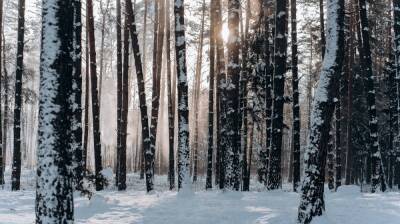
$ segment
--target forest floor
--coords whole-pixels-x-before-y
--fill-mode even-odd
[[[91,199],[75,195],[75,211],[76,223],[117,224],[143,223],[148,224],[243,224],[251,223],[264,224],[292,224],[296,223],[297,208],[299,203],[299,194],[289,191],[290,186],[284,186],[284,190],[266,192],[260,184],[252,183],[252,192],[222,192],[218,190],[208,191],[203,191],[204,179],[200,178],[199,183],[193,186],[194,194],[179,194],[174,191],[169,191],[166,176],[156,176],[156,191],[148,195],[144,190],[145,184],[137,174],[129,174],[128,179],[128,190],[120,193],[111,187],[104,191],[95,194]],[[342,186],[336,194],[328,191],[325,195],[326,205],[326,214],[321,218],[315,220],[314,224],[377,224],[381,223],[390,224],[400,223],[400,193],[396,192],[376,193],[378,194],[361,193],[358,186]],[[34,199],[35,195],[34,186],[34,172],[24,170],[21,180],[23,190],[16,192],[10,192],[9,182],[4,189],[0,191],[0,224],[21,224],[34,223]]]

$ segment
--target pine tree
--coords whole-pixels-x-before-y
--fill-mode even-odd
[[[215,178],[215,183],[220,185],[219,186],[221,189],[223,185],[220,180],[223,175],[221,175],[222,163],[221,158],[221,151],[223,147],[222,138],[223,133],[221,129],[222,121],[222,115],[221,111],[222,105],[222,96],[221,92],[222,88],[221,85],[223,81],[225,74],[225,65],[224,44],[222,38],[222,15],[221,0],[215,0],[216,8],[215,24],[216,32],[215,30],[216,36],[216,89],[215,87],[216,95],[216,131],[217,135],[216,144],[216,155]]]
[[[184,10],[184,0],[174,0],[174,7],[175,29],[175,45],[176,67],[177,74],[178,80],[177,86],[178,90],[178,188],[185,188],[189,183],[189,132],[188,117],[189,119],[188,96],[187,69],[186,66],[186,45],[185,32],[184,25],[185,27]]]
[[[327,0],[327,31],[327,47],[319,82],[315,95],[311,116],[311,128],[309,138],[309,142],[305,154],[305,177],[302,188],[302,192],[298,214],[298,222],[304,224],[310,223],[315,216],[321,216],[325,208],[324,197],[323,197],[325,165],[330,126],[334,109],[334,99],[337,91],[338,77],[340,76],[343,62],[344,54],[344,0]]]
[[[215,64],[216,48],[216,35],[215,31],[216,31],[215,25],[216,9],[216,0],[211,0],[210,13],[210,41],[209,58],[210,62],[209,79],[209,90],[208,107],[209,105],[208,112],[208,140],[207,163],[206,187],[206,189],[211,189],[212,187],[213,154],[214,152],[214,111],[214,91],[215,71],[216,71],[215,67],[216,63]]]
[[[395,56],[396,78],[396,84],[397,110],[397,114],[398,118],[400,118],[400,106],[399,108],[400,102],[400,48],[400,0],[393,0],[394,18],[394,28],[393,28],[395,35],[394,39],[395,45]],[[395,148],[396,146],[396,158],[395,171],[396,175],[394,177],[394,182],[397,183],[399,189],[400,187],[400,161],[399,134],[400,128],[399,119],[397,121],[397,125],[399,129],[397,133],[395,133],[396,143]]]
[[[291,0],[291,26],[292,30],[291,34],[292,44],[292,77],[293,99],[293,104],[292,108],[293,112],[293,131],[292,135],[293,149],[293,190],[296,191],[300,184],[300,113],[299,96],[298,81],[299,83],[298,74],[298,61],[297,26],[297,11],[296,6],[297,0]]]
[[[228,61],[226,81],[224,86],[225,104],[226,111],[224,111],[225,117],[223,127],[226,131],[225,134],[226,138],[225,145],[226,174],[225,183],[225,187],[232,190],[239,190],[240,180],[240,168],[239,164],[240,150],[240,133],[239,133],[241,122],[240,123],[239,92],[239,80],[240,76],[239,53],[240,48],[239,35],[239,19],[240,1],[236,0],[228,0],[228,27],[230,31],[229,36],[230,36],[227,44],[228,52]]]
[[[374,76],[372,68],[372,62],[370,45],[369,40],[370,42],[369,22],[367,17],[366,0],[359,0],[359,5],[360,21],[362,41],[362,54],[361,63],[365,73],[365,86],[367,94],[367,99],[369,118],[369,127],[370,135],[368,140],[369,142],[370,166],[371,166],[371,193],[375,192],[381,180],[381,188],[385,187],[384,186],[384,179],[382,175],[383,170],[381,162],[381,154],[379,146],[378,135],[378,120],[376,112],[375,93],[374,80]]]
[[[103,190],[104,187],[103,178],[101,174],[102,168],[101,143],[100,120],[100,107],[98,93],[97,82],[98,84],[97,77],[96,52],[95,41],[94,28],[93,5],[92,0],[87,0],[87,13],[89,41],[90,70],[90,75],[92,111],[93,135],[94,146],[95,168],[95,173],[96,179],[95,183],[97,191]]]
[[[149,119],[148,121],[146,100],[144,79],[143,75],[142,62],[139,44],[138,39],[138,35],[136,30],[135,15],[133,12],[133,8],[131,0],[126,0],[127,8],[127,12],[131,42],[135,64],[137,78],[137,82],[139,94],[139,103],[141,119],[142,129],[142,137],[144,156],[145,169],[146,181],[146,188],[147,192],[154,190],[154,168],[154,152],[151,151],[150,144]]]
[[[119,179],[121,174],[120,166],[120,161],[122,152],[122,109],[123,111],[122,104],[123,99],[122,92],[123,92],[122,87],[123,78],[122,75],[122,34],[121,5],[121,0],[116,0],[116,32],[117,40],[116,38],[117,46],[117,102],[117,157],[116,182],[116,186],[120,189],[121,183]]]
[[[284,91],[287,55],[286,51],[287,45],[287,32],[286,28],[287,20],[287,14],[286,10],[287,6],[287,1],[276,1],[275,18],[275,34],[274,61],[275,65],[274,72],[273,88],[274,96],[273,102],[271,146],[269,166],[268,184],[267,188],[272,190],[280,188],[282,183],[281,172],[281,158],[282,144],[283,122]]]
[[[2,41],[3,31],[2,27],[3,21],[2,22],[3,12],[3,0],[0,0],[0,185],[3,185],[4,183],[4,165],[5,167],[4,160],[4,155],[3,151],[5,148],[3,145],[3,124],[2,119],[3,117],[1,111],[2,105],[2,101],[3,97],[1,97],[2,91],[2,52],[3,48],[1,47]]]
[[[73,30],[74,28],[73,39],[73,64],[72,89],[72,93],[70,97],[70,108],[72,115],[71,124],[72,122],[71,131],[71,144],[70,148],[72,155],[72,164],[74,187],[79,190],[83,190],[82,182],[84,175],[82,141],[82,104],[81,100],[82,96],[82,59],[81,55],[82,51],[82,45],[81,41],[82,37],[81,8],[81,0],[73,0],[74,13]]]
[[[167,80],[168,102],[168,118],[169,140],[169,168],[168,175],[170,186],[170,190],[175,189],[175,163],[174,144],[175,122],[175,93],[176,85],[174,80],[173,82],[174,77],[172,77],[171,66],[171,49],[170,45],[171,41],[171,35],[170,12],[170,0],[166,0],[166,31],[165,36],[166,34],[166,47],[167,69]]]
[[[85,67],[85,98],[84,119],[84,124],[83,143],[82,162],[82,166],[85,173],[87,170],[87,157],[89,142],[89,108],[90,82],[89,73],[90,68],[89,47],[89,43],[88,32],[86,29],[85,35],[86,33],[85,48],[85,60],[86,58]],[[86,28],[87,26],[88,18],[87,20],[86,18]]]
[[[14,148],[13,152],[12,175],[12,190],[20,190],[21,161],[21,121],[22,99],[22,78],[24,70],[24,64],[23,60],[24,54],[24,37],[25,29],[24,25],[25,21],[25,0],[18,0],[18,16],[17,49],[16,71],[15,76],[15,95],[14,118]]]
[[[73,129],[75,125],[70,121],[74,119],[75,114],[73,102],[70,97],[80,91],[75,88],[75,84],[74,64],[78,62],[80,55],[75,55],[74,41],[76,41],[76,28],[80,29],[75,17],[80,9],[76,8],[80,4],[80,0],[44,0],[42,4],[42,40],[41,47],[39,113],[37,185],[36,198],[36,223],[72,223],[74,219],[73,210],[73,188],[72,179],[73,173],[70,167],[72,164],[73,153],[70,149],[70,144],[76,141]]]

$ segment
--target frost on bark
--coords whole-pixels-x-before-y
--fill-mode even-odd
[[[240,120],[239,95],[239,80],[240,76],[239,53],[240,48],[239,33],[239,19],[240,1],[236,0],[228,0],[228,20],[229,36],[227,45],[228,51],[228,60],[226,81],[224,85],[225,105],[225,120],[222,127],[225,131],[225,145],[224,145],[226,153],[225,158],[226,162],[225,175],[226,175],[225,182],[225,187],[231,190],[239,190],[240,180],[240,166],[239,162],[240,152],[240,128],[241,124]]]
[[[92,0],[87,0],[87,19],[89,39],[89,46],[90,68],[90,76],[92,108],[93,139],[94,145],[95,174],[95,183],[97,191],[103,190],[104,186],[104,181],[103,177],[101,173],[102,169],[101,141],[100,122],[100,109],[99,98],[97,73],[96,56],[95,37],[94,28],[93,5]]]
[[[83,190],[82,182],[84,175],[82,141],[82,104],[81,100],[82,94],[82,78],[81,73],[82,69],[81,65],[82,61],[81,52],[82,54],[81,37],[82,33],[81,8],[81,0],[73,0],[74,13],[73,30],[74,28],[73,39],[73,65],[72,88],[72,93],[70,96],[70,107],[72,115],[71,122],[71,127],[72,137],[70,150],[71,150],[73,160],[72,164],[74,187],[79,190]]]
[[[17,43],[17,57],[16,61],[15,84],[15,93],[14,116],[14,133],[13,142],[14,146],[13,151],[12,174],[12,190],[20,190],[21,161],[21,121],[22,99],[22,79],[24,67],[23,63],[24,49],[24,35],[25,31],[24,27],[25,17],[25,0],[18,0],[18,20]]]
[[[184,0],[175,0],[174,3],[175,32],[175,45],[176,67],[178,81],[177,85],[178,93],[178,188],[183,188],[187,187],[190,182],[189,177],[189,130],[188,117],[189,113],[188,100],[188,84],[187,79],[186,56],[185,22],[184,15]]]
[[[385,186],[383,175],[383,169],[381,161],[381,153],[379,145],[378,126],[378,119],[376,109],[375,97],[374,76],[372,68],[372,62],[370,44],[370,39],[369,24],[368,20],[366,0],[359,0],[359,9],[361,30],[362,42],[362,52],[361,65],[364,69],[363,70],[365,78],[365,90],[367,93],[367,100],[369,119],[369,131],[370,131],[368,140],[369,146],[369,151],[370,159],[369,159],[371,170],[370,169],[371,177],[371,192],[374,193],[380,184],[382,190]]]
[[[393,0],[394,16],[394,30],[395,36],[394,40],[395,44],[395,59],[396,75],[395,80],[396,78],[396,92],[397,100],[396,98],[397,118],[397,131],[395,134],[395,143],[396,159],[395,170],[394,183],[398,185],[398,188],[400,188],[400,147],[399,142],[400,120],[400,0]]]
[[[140,111],[142,128],[142,136],[145,164],[146,186],[147,193],[154,189],[154,154],[151,150],[150,145],[150,140],[149,123],[148,119],[147,110],[145,90],[145,83],[143,75],[143,71],[141,57],[140,49],[138,39],[138,35],[136,29],[135,16],[133,12],[133,8],[131,0],[127,0],[126,3],[129,27],[131,42],[135,64],[136,71],[139,96]]]
[[[287,56],[287,32],[286,28],[287,20],[287,14],[286,10],[287,6],[287,1],[276,1],[275,18],[275,32],[274,63],[275,65],[274,70],[273,87],[274,97],[273,102],[272,125],[271,148],[269,161],[268,180],[267,188],[271,190],[281,188],[282,183],[281,170],[281,157],[282,145],[283,123],[284,90]]]
[[[310,133],[307,148],[304,156],[305,164],[305,173],[300,204],[298,212],[298,223],[306,224],[311,222],[313,217],[322,215],[325,208],[323,193],[325,164],[327,151],[327,144],[329,140],[329,134],[330,126],[334,109],[334,98],[338,89],[338,77],[340,76],[344,57],[344,0],[327,0],[327,42],[325,55],[318,85],[316,90],[311,113],[311,120]]]
[[[4,165],[5,167],[4,160],[4,156],[3,149],[4,151],[5,147],[3,147],[3,124],[2,119],[3,117],[1,111],[2,107],[2,103],[3,97],[1,97],[2,91],[2,47],[1,49],[2,43],[2,36],[3,30],[1,25],[0,28],[0,185],[3,185],[4,183]],[[3,14],[3,0],[0,0],[0,24],[3,24],[2,20]],[[6,88],[7,88],[6,84],[5,87]]]
[[[297,31],[297,11],[296,6],[297,0],[291,0],[291,26],[292,30],[291,34],[292,44],[292,77],[293,99],[293,103],[292,107],[293,113],[293,129],[292,133],[293,151],[293,190],[296,192],[300,184],[300,113],[299,94],[299,90],[298,86],[299,82],[298,73],[298,54]]]
[[[175,76],[173,77],[171,66],[171,50],[170,46],[171,42],[171,35],[170,12],[170,0],[166,0],[166,31],[165,36],[166,34],[166,48],[167,70],[167,84],[168,106],[168,119],[169,141],[169,164],[168,177],[170,185],[170,190],[175,189],[175,161],[174,144],[175,122],[175,91],[176,87],[175,80]]]
[[[77,24],[74,24],[76,13],[75,6],[79,4],[79,0],[43,0],[42,5],[42,36],[40,66],[39,122],[37,159],[38,157],[37,172],[36,209],[36,223],[73,223],[73,169],[71,169],[74,155],[71,150],[71,145],[76,141],[75,136],[74,129],[75,123],[70,121],[75,119],[74,103],[71,100],[71,96],[76,96],[75,69],[74,65],[77,61],[76,49],[74,49],[74,41],[76,41],[75,31]]]
[[[117,151],[117,184],[118,190],[126,190],[126,171],[127,137],[128,110],[129,84],[129,25],[128,21],[127,14],[125,14],[124,30],[123,43],[123,50],[122,73],[120,79],[121,84],[120,89],[119,95],[121,102],[121,107],[119,111],[120,113],[120,119],[119,123],[120,127],[119,132],[120,137],[119,138],[119,148]],[[129,4],[125,4],[126,10],[128,12],[127,5]]]

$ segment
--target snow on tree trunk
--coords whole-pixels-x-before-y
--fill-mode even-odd
[[[167,84],[168,106],[168,119],[169,141],[169,164],[168,177],[170,185],[170,190],[175,189],[175,156],[174,149],[175,117],[175,94],[176,84],[172,81],[173,77],[171,70],[171,52],[170,48],[171,40],[171,36],[170,13],[170,0],[166,0],[166,47],[167,69]]]
[[[365,82],[365,86],[367,94],[367,99],[369,119],[369,127],[370,135],[368,140],[369,142],[369,149],[371,172],[371,193],[375,192],[379,184],[381,184],[381,188],[384,188],[384,179],[382,175],[383,170],[381,162],[381,154],[379,145],[378,126],[378,119],[376,109],[375,97],[374,76],[372,68],[372,62],[370,44],[370,39],[369,24],[368,20],[366,0],[359,0],[359,7],[362,42],[362,46],[363,56],[361,59],[361,63],[363,67],[364,75],[366,79]]]
[[[99,98],[97,73],[96,56],[95,38],[94,29],[93,4],[91,0],[87,0],[87,11],[88,27],[87,27],[89,35],[89,45],[90,67],[90,75],[92,111],[93,137],[94,146],[95,168],[95,174],[96,178],[95,183],[97,191],[103,190],[104,187],[103,178],[101,174],[102,168],[101,142],[100,121],[100,109]]]
[[[136,29],[135,16],[133,12],[133,9],[131,0],[126,0],[127,7],[127,11],[131,41],[136,70],[137,80],[139,95],[139,99],[142,129],[142,136],[144,156],[145,161],[146,189],[148,193],[154,189],[154,152],[151,151],[150,144],[150,140],[149,123],[148,119],[147,110],[145,90],[145,83],[143,75],[143,71],[140,51],[138,39],[138,35]]]
[[[3,97],[1,97],[2,91],[2,62],[2,51],[0,48],[0,185],[3,185],[4,183],[4,165],[5,167],[4,160],[4,155],[3,150],[6,148],[4,147],[3,146],[3,126],[1,109],[2,107],[2,101]],[[0,0],[0,24],[3,24],[2,20],[3,14],[3,0]],[[0,45],[1,47],[2,40],[2,36],[3,30],[1,26],[0,29]]]
[[[396,77],[396,90],[397,102],[396,106],[397,110],[397,125],[398,129],[396,134],[395,132],[395,143],[396,157],[395,172],[396,174],[394,178],[394,182],[398,185],[398,188],[400,188],[400,136],[400,0],[393,0],[394,16],[394,30],[395,36],[394,40],[395,44],[395,55]]]
[[[13,150],[12,175],[12,190],[20,190],[21,161],[21,121],[22,99],[22,79],[24,67],[23,59],[24,53],[24,35],[25,31],[24,27],[25,17],[25,0],[18,0],[18,20],[17,43],[17,57],[16,61],[15,84],[14,125]]]
[[[293,113],[293,131],[292,135],[293,149],[293,190],[296,191],[300,184],[300,115],[299,92],[298,85],[299,81],[298,76],[298,55],[297,32],[297,11],[296,6],[297,0],[291,0],[291,26],[292,30],[291,34],[292,44],[292,77],[293,99],[293,103],[292,107]]]
[[[275,16],[275,42],[274,59],[275,67],[273,85],[274,98],[273,102],[271,148],[270,154],[268,182],[267,188],[271,190],[281,188],[282,183],[281,172],[281,157],[282,145],[283,123],[284,90],[287,56],[287,32],[286,28],[287,20],[287,1],[276,1]]]
[[[178,80],[178,152],[178,189],[185,189],[190,184],[189,173],[189,127],[188,120],[189,116],[188,97],[188,84],[187,79],[186,56],[185,22],[184,15],[184,0],[174,0],[175,35],[175,44],[176,68]]]
[[[122,128],[122,34],[121,29],[122,31],[121,8],[121,0],[116,0],[116,30],[117,60],[116,66],[117,70],[117,150],[116,183],[117,188],[120,184],[119,178],[120,176],[120,160],[122,144],[121,136]]]
[[[89,143],[89,99],[90,91],[89,86],[90,82],[89,73],[90,66],[89,49],[88,31],[86,29],[85,53],[85,60],[86,58],[85,67],[85,98],[84,119],[84,124],[83,143],[82,164],[82,166],[85,173],[87,170],[87,155]],[[86,18],[86,26],[88,21]]]
[[[304,179],[300,204],[298,214],[298,222],[304,224],[310,223],[313,217],[322,215],[325,208],[323,193],[324,181],[324,176],[320,175],[324,173],[326,156],[327,145],[329,137],[330,124],[334,110],[334,98],[338,90],[337,86],[338,78],[341,72],[344,55],[344,0],[327,0],[327,43],[325,55],[318,85],[316,90],[311,113],[311,120],[310,133],[308,143],[304,157],[305,163]]]
[[[82,94],[82,78],[81,74],[82,68],[82,56],[81,58],[82,48],[81,38],[82,32],[81,9],[81,0],[73,0],[74,8],[74,17],[73,50],[74,48],[73,57],[74,64],[73,68],[72,87],[72,93],[70,97],[70,108],[72,113],[71,126],[72,137],[71,146],[70,150],[71,150],[73,161],[72,165],[74,181],[74,186],[76,189],[83,190],[82,186],[83,176],[83,164],[82,160],[83,156],[82,143],[82,104],[81,100]]]
[[[70,121],[75,119],[75,104],[72,97],[79,91],[76,87],[74,69],[74,63],[78,62],[80,55],[75,55],[74,41],[76,41],[75,30],[80,24],[75,23],[75,16],[79,9],[75,8],[79,4],[79,0],[43,0],[42,5],[42,33],[40,73],[39,116],[38,143],[37,159],[38,157],[37,172],[36,209],[36,223],[73,223],[74,219],[73,214],[73,170],[70,169],[74,157],[71,146],[76,140],[74,134],[74,128],[76,124]]]
[[[222,107],[222,94],[221,94],[223,79],[225,75],[225,64],[224,45],[221,32],[222,32],[222,13],[221,0],[215,0],[216,8],[215,24],[216,32],[215,30],[216,36],[216,86],[215,90],[216,100],[216,130],[217,136],[216,143],[216,156],[215,177],[215,181],[216,185],[218,184],[220,188],[222,187],[220,181],[222,176],[220,170],[221,172],[222,166],[221,157],[223,145],[222,141],[223,131],[221,128],[222,123],[222,115],[221,111]]]

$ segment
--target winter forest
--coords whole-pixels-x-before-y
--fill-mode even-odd
[[[0,0],[0,224],[114,223],[185,224],[295,224],[396,224],[400,223],[400,0]]]

